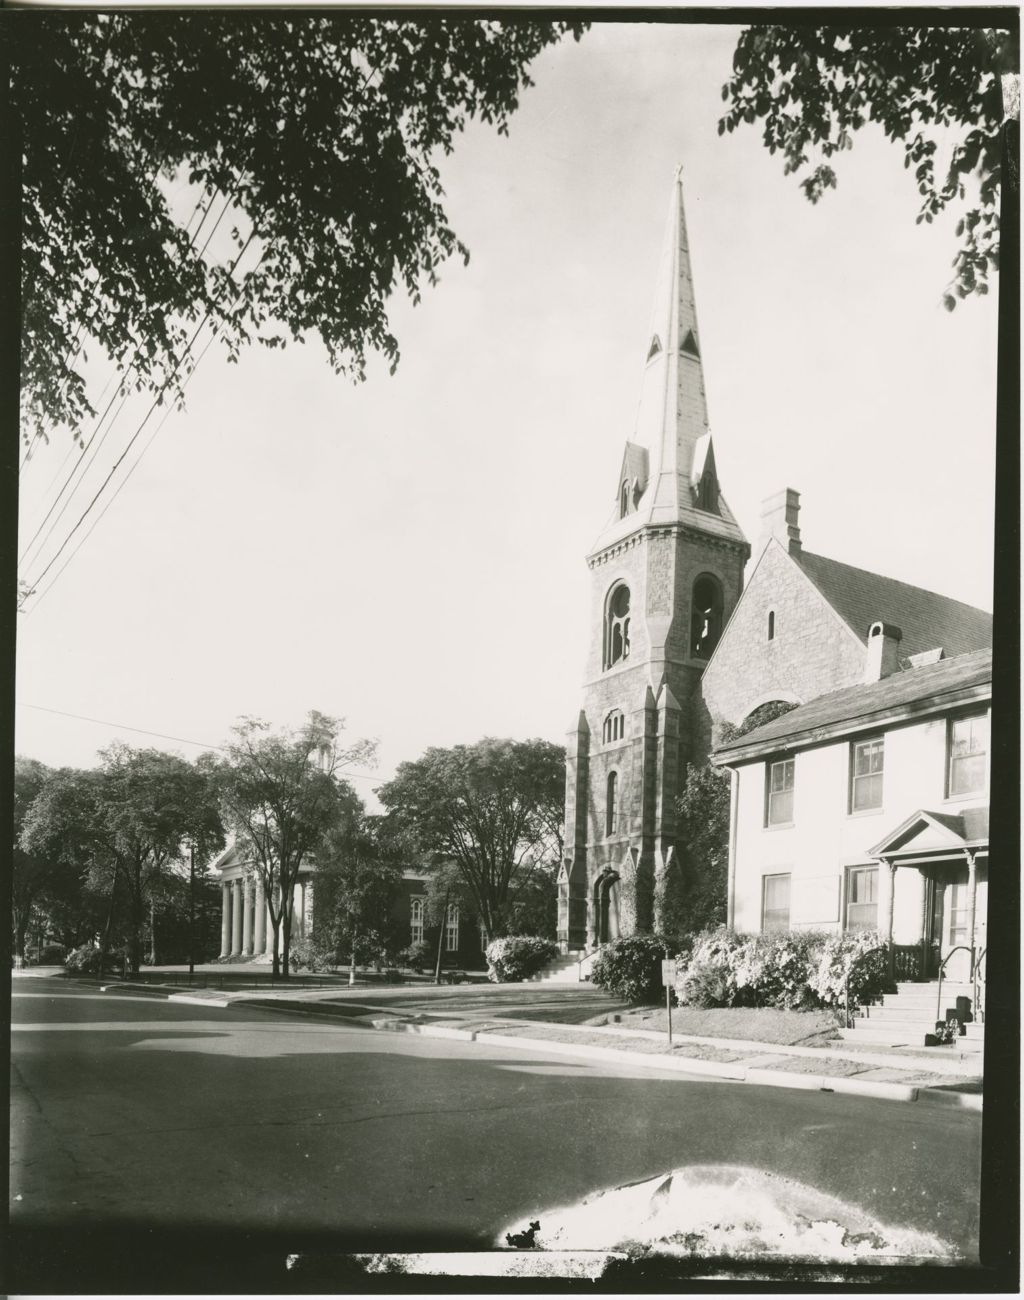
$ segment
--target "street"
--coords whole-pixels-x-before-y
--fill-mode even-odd
[[[143,1289],[160,1290],[158,1270],[183,1247],[236,1272],[237,1290],[271,1290],[270,1259],[297,1250],[486,1248],[502,1230],[594,1193],[691,1165],[736,1164],[791,1178],[866,1211],[883,1223],[934,1235],[971,1259],[977,1243],[981,1115],[957,1110],[688,1078],[650,1068],[568,1061],[510,1049],[394,1034],[235,1007],[207,1008],[47,981],[25,982],[13,994],[11,1189],[15,1247],[12,1291],[96,1265],[97,1254],[117,1252],[124,1277]],[[110,1283],[110,1259],[99,1272]]]

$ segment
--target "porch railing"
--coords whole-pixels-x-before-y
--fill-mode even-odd
[[[971,975],[973,979],[975,965],[971,948],[965,945],[957,945],[949,951],[943,959],[939,967],[936,1012],[936,1024],[942,1019],[942,986],[946,964],[957,951],[964,951],[968,953],[972,963]]]
[[[980,1023],[984,1023],[984,1008],[986,980],[984,970],[984,966],[988,947],[984,947],[976,954],[972,976],[973,998],[972,1009],[976,1020]]]

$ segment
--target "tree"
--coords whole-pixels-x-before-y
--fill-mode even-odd
[[[338,780],[343,766],[371,760],[376,748],[371,742],[358,741],[344,750],[337,747],[343,721],[312,711],[301,728],[274,732],[265,721],[247,716],[232,730],[236,739],[225,747],[225,757],[204,756],[205,766],[215,772],[225,819],[261,881],[273,933],[273,975],[288,977],[288,961],[295,886],[301,864],[312,856],[327,832],[334,826],[352,792]]]
[[[561,857],[564,812],[564,748],[543,740],[518,741],[486,738],[473,745],[428,749],[421,759],[400,764],[394,779],[376,793],[400,826],[410,831],[432,864],[454,863],[472,898],[489,940],[507,933],[515,890],[528,884],[535,872]]]
[[[725,921],[726,911],[729,836],[730,790],[728,773],[707,765],[699,766],[687,765],[685,789],[677,801],[678,832],[681,860],[681,916],[671,917],[674,925],[664,927],[675,933],[693,933]]]
[[[14,953],[19,962],[24,963],[26,941],[29,925],[54,872],[54,865],[46,856],[26,851],[20,841],[29,809],[50,776],[50,769],[36,760],[17,756],[15,760],[14,787],[14,841],[12,861],[12,932]]]
[[[94,414],[77,361],[80,347],[93,341],[120,366],[125,388],[146,388],[161,400],[181,400],[197,326],[208,320],[234,358],[253,337],[269,347],[318,334],[334,369],[363,377],[367,348],[381,352],[394,367],[400,355],[385,312],[390,293],[400,286],[415,300],[451,253],[469,254],[448,224],[436,156],[452,152],[454,136],[476,117],[505,134],[534,57],[569,31],[578,37],[587,24],[516,15],[506,19],[437,15],[412,19],[367,13],[151,14],[108,13],[43,15],[4,25],[12,66],[8,129],[17,133],[23,149],[23,390],[26,436],[62,422],[76,430]],[[169,191],[183,180],[190,186],[201,222],[195,230],[168,204]],[[209,237],[223,224],[232,255],[219,259]]]
[[[199,856],[207,856],[224,842],[214,791],[205,772],[178,756],[154,749],[137,749],[118,742],[102,751],[100,767],[86,771],[63,770],[45,784],[27,814],[21,842],[28,851],[46,851],[69,864],[84,865],[89,887],[108,896],[109,904],[100,947],[107,950],[119,899],[125,908],[129,967],[134,974],[141,966],[144,928],[151,899],[157,894],[163,877],[181,867],[190,842]]]
[[[350,790],[336,820],[324,833],[316,850],[317,870],[314,922],[317,941],[336,950],[350,954],[350,985],[355,983],[355,969],[361,955],[379,959],[391,945],[391,919],[402,881],[402,848],[385,834],[380,819],[368,816],[355,794]]]
[[[889,25],[755,26],[743,31],[734,54],[733,75],[722,89],[728,107],[718,126],[720,135],[744,123],[763,122],[763,141],[771,153],[783,153],[785,174],[802,174],[801,186],[812,204],[838,181],[829,159],[853,146],[853,134],[872,121],[903,148],[905,168],[912,168],[921,203],[917,222],[929,222],[949,206],[964,208],[956,229],[960,245],[953,262],[954,277],[942,300],[949,310],[970,293],[986,294],[989,272],[998,269],[1003,107],[1002,76],[1016,72],[1017,48],[1014,32],[968,26],[958,15],[958,25],[919,27]],[[952,150],[943,172],[937,172],[943,130],[952,134]]]

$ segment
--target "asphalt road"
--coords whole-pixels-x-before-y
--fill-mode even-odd
[[[88,1278],[104,1289],[168,1290],[173,1269],[195,1268],[214,1290],[211,1268],[230,1275],[236,1290],[279,1290],[272,1276],[289,1250],[431,1249],[490,1246],[499,1232],[593,1193],[690,1165],[735,1164],[781,1175],[863,1208],[881,1222],[935,1235],[970,1257],[976,1250],[981,1121],[976,1113],[671,1075],[647,1068],[568,1061],[538,1053],[380,1032],[242,1008],[205,1008],[66,985],[17,981],[13,993],[11,1218],[15,1229],[9,1290],[86,1290]]]

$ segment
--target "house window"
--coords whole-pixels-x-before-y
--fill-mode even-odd
[[[762,901],[762,913],[761,928],[763,932],[778,930],[788,930],[790,922],[790,873],[763,876]]]
[[[411,901],[411,942],[415,944],[424,941],[424,923],[425,899],[421,897],[413,897]]]
[[[770,826],[792,824],[795,776],[795,760],[791,758],[769,763],[767,775],[767,793],[766,824]]]
[[[606,822],[606,835],[612,835],[616,833],[617,827],[617,773],[613,771],[607,777]]]
[[[774,611],[769,611],[767,623],[767,640],[770,641],[774,640],[775,634],[775,615]]]
[[[691,654],[697,658],[709,658],[721,636],[722,614],[722,596],[720,584],[712,575],[705,574],[698,577],[693,588],[691,619]]]
[[[948,768],[947,787],[948,797],[953,797],[984,792],[985,787],[990,731],[990,715],[986,712],[950,720],[948,735]]]
[[[621,710],[612,710],[605,718],[603,726],[603,743],[609,743],[622,739],[624,735],[624,716]]]
[[[630,646],[629,637],[630,591],[625,585],[620,584],[612,590],[608,600],[605,633],[605,668],[609,667],[628,658]]]
[[[882,808],[883,799],[884,739],[880,737],[853,743],[851,749],[851,767],[850,812],[856,812]]]
[[[857,867],[849,869],[847,873],[846,918],[846,930],[877,929],[878,915],[878,867]]]
[[[969,930],[969,893],[967,881],[953,881],[946,889],[949,946],[970,945]]]
[[[457,904],[449,904],[446,915],[445,936],[445,951],[454,952],[458,950],[459,942],[459,908]]]

